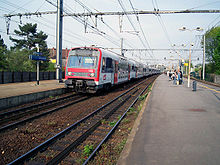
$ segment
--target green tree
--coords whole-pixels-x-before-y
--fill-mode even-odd
[[[206,55],[207,59],[209,62],[208,67],[206,71],[209,73],[211,73],[220,74],[220,27],[215,27],[206,32],[205,37],[206,35]]]
[[[14,30],[15,34],[16,34],[22,38],[17,39],[15,38],[9,37],[12,42],[14,42],[14,47],[11,48],[14,49],[21,49],[32,50],[36,52],[37,50],[36,46],[39,45],[40,51],[41,52],[43,53],[43,56],[47,57],[48,60],[49,55],[49,51],[47,45],[46,40],[48,36],[43,32],[42,31],[38,32],[37,31],[37,24],[34,24],[28,23],[24,25],[23,26],[19,25],[19,30]],[[40,70],[43,71],[47,70],[47,69],[49,65],[49,60],[47,61],[41,62],[40,66]],[[37,62],[32,62],[33,65],[37,64],[35,63]]]
[[[7,48],[8,47],[4,44],[4,40],[1,38],[1,34],[0,37],[0,70],[4,70],[7,66],[6,58]]]
[[[25,49],[19,50],[21,49],[14,49],[8,52],[7,60],[8,65],[9,64],[7,68],[8,71],[22,72],[23,71],[36,71],[36,65],[33,65],[33,63],[30,59],[29,61],[29,55],[33,53],[33,51]]]

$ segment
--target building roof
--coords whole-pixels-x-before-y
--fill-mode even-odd
[[[56,49],[54,48],[49,48],[50,56],[51,59],[56,59]],[[70,49],[69,49],[65,48],[67,49],[62,49],[62,59],[66,59],[68,55],[68,53]]]

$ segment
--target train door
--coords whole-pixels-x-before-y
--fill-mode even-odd
[[[138,78],[138,67],[135,67],[135,77]]]
[[[130,74],[131,68],[130,64],[128,64],[128,80],[130,80]]]
[[[117,61],[113,61],[115,62],[114,65],[115,65],[114,70],[114,84],[117,84],[118,82],[118,66],[119,62]]]

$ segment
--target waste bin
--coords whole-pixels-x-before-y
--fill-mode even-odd
[[[192,91],[196,91],[197,85],[197,81],[193,81],[192,87]]]

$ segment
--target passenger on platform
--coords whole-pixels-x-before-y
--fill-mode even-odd
[[[177,76],[177,85],[181,84],[180,83],[180,72],[179,68],[177,74],[176,72]]]
[[[169,76],[169,81],[171,81],[171,71],[167,71],[167,76]]]
[[[182,71],[180,69],[180,84],[184,83],[183,82],[183,80]]]
[[[171,82],[172,77],[172,73],[170,69],[169,75],[169,79]]]
[[[176,76],[176,70],[174,70],[174,72],[172,76],[173,80],[173,84],[176,85],[176,78],[177,74]]]

